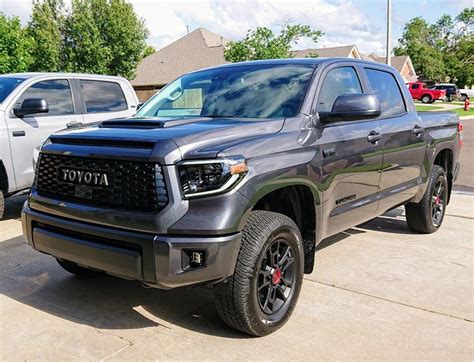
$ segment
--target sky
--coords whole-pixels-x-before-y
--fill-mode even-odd
[[[189,0],[185,1],[177,0],[130,0],[139,16],[143,18],[150,32],[147,42],[158,49],[185,35],[189,26],[189,31],[202,27],[219,34],[231,40],[239,40],[245,35],[248,29],[253,29],[258,26],[266,26],[278,31],[283,23],[289,22],[309,25],[326,33],[317,44],[308,39],[303,39],[293,47],[299,49],[315,47],[328,47],[355,44],[362,53],[384,55],[386,38],[386,0],[285,0]],[[392,0],[392,46],[396,45],[398,39],[402,34],[404,25],[413,17],[420,16],[433,23],[443,14],[455,16],[461,12],[463,8],[473,6],[474,0]],[[27,23],[31,13],[31,0],[0,0],[0,10],[9,16],[19,16],[23,24]]]

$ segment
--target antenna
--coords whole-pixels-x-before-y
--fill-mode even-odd
[[[187,34],[189,34],[189,26],[187,25],[186,24]]]

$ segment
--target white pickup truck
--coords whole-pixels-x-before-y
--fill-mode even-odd
[[[134,90],[128,81],[121,77],[80,74],[54,73],[21,73],[0,76],[0,221],[4,212],[4,198],[30,188],[34,177],[33,152],[36,147],[42,144],[51,133],[69,127],[117,117],[127,117],[132,115],[136,112],[139,102]]]

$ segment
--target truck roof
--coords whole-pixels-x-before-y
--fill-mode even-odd
[[[15,73],[5,74],[1,77],[14,77],[27,79],[34,78],[60,77],[67,77],[71,78],[78,77],[109,80],[115,79],[126,79],[120,76],[103,75],[80,73],[53,72],[52,72],[26,72],[22,73]]]
[[[231,67],[236,67],[248,65],[288,65],[292,64],[305,65],[316,66],[322,64],[329,64],[337,62],[345,62],[362,64],[380,67],[385,67],[392,71],[396,69],[385,64],[367,60],[363,60],[350,58],[337,57],[327,58],[317,58],[289,58],[281,59],[259,60],[230,63],[209,67],[205,69],[215,69]],[[204,69],[200,69],[190,73],[198,72]]]

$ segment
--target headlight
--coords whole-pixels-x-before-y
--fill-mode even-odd
[[[227,191],[233,186],[244,176],[248,169],[245,160],[241,157],[231,158],[207,160],[185,161],[177,165],[183,192],[186,198],[211,195],[221,193]]]

